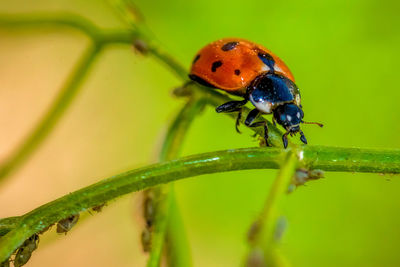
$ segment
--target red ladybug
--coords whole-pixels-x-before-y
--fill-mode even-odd
[[[236,124],[237,132],[240,120],[242,107],[249,101],[256,107],[247,116],[245,124],[250,127],[264,126],[265,131],[264,138],[268,147],[268,129],[265,122],[253,122],[259,114],[268,114],[273,113],[273,121],[283,126],[287,131],[282,137],[284,148],[288,145],[287,134],[293,135],[299,132],[301,141],[307,145],[307,141],[300,127],[300,123],[308,123],[303,121],[304,114],[302,110],[300,92],[294,81],[292,73],[282,60],[264,47],[246,40],[235,38],[226,38],[208,44],[198,52],[193,61],[189,77],[194,81],[206,86],[223,90],[231,94],[244,97],[243,101],[230,101],[216,108],[216,112],[239,112]],[[323,126],[319,123],[311,123],[316,125]]]

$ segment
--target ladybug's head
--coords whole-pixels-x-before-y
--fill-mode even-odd
[[[300,128],[300,123],[311,124],[316,124],[323,128],[323,125],[319,123],[313,122],[304,122],[303,120],[304,114],[301,108],[296,105],[291,103],[287,103],[279,106],[275,108],[273,114],[275,119],[277,123],[281,125],[285,128],[287,132],[282,136],[283,143],[285,148],[286,148],[288,144],[287,135],[293,135],[299,132],[300,134],[300,139],[304,144],[308,144],[306,138]]]
[[[304,114],[301,108],[297,105],[290,103],[292,104],[284,104],[279,106],[274,109],[273,115],[276,122],[285,128],[287,132],[283,135],[282,140],[283,138],[284,147],[286,148],[288,144],[287,135],[290,134],[291,136],[299,131],[301,136],[300,139],[303,143],[307,144],[307,141],[303,133],[300,129],[300,125],[303,121]]]
[[[274,118],[278,124],[282,125],[287,131],[293,133],[297,133],[300,129],[300,123],[301,123],[304,116],[304,114],[301,108],[294,104],[284,104],[279,106],[274,109]]]

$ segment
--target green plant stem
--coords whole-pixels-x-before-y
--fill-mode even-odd
[[[274,148],[245,148],[239,149],[212,152],[159,163],[150,166],[120,174],[103,180],[97,183],[74,192],[42,206],[22,216],[14,228],[0,239],[0,263],[8,258],[12,252],[26,240],[29,236],[62,219],[131,192],[174,181],[189,177],[212,173],[238,170],[279,168],[282,159],[289,150],[285,150]],[[400,150],[379,150],[313,146],[307,146],[297,154],[300,160],[304,160],[311,169],[326,169],[333,171],[366,172],[379,173],[391,173],[396,174],[400,173]],[[324,154],[321,150],[330,152]]]
[[[160,161],[170,160],[176,157],[179,153],[182,148],[182,144],[189,129],[195,117],[200,114],[204,106],[207,102],[206,100],[198,96],[194,96],[186,102],[185,106],[183,107],[174,119],[169,128],[162,147],[160,155]]]
[[[97,55],[100,51],[99,47],[95,45],[90,45],[84,53],[82,57],[76,66],[73,72],[65,83],[64,86],[48,111],[29,136],[17,149],[12,155],[4,161],[0,167],[0,180],[4,179],[7,175],[22,163],[35,149],[44,139],[49,133],[55,125],[59,119],[65,112],[79,91],[80,86],[83,82],[85,77],[93,63]]]
[[[258,219],[255,223],[254,236],[250,243],[250,247],[251,247],[247,262],[247,267],[258,266],[251,263],[260,261],[263,262],[265,266],[269,266],[274,267],[281,266],[277,260],[276,253],[276,246],[277,240],[275,240],[275,234],[277,227],[277,223],[280,215],[279,210],[283,197],[288,191],[289,185],[295,173],[299,163],[297,156],[294,152],[289,152],[284,160],[281,168],[273,184],[263,209]],[[254,258],[261,257],[258,259]]]
[[[138,32],[131,30],[111,30],[101,29],[88,20],[80,16],[66,13],[61,13],[49,14],[45,13],[45,14],[12,15],[6,14],[0,14],[0,28],[9,29],[19,28],[25,30],[28,28],[67,28],[79,31],[90,38],[95,43],[98,45],[103,44],[114,44],[118,43],[127,44],[132,44],[133,40],[138,36]]]
[[[175,255],[174,260],[171,266],[191,266],[190,255],[181,255],[180,250],[188,247],[188,242],[185,237],[183,228],[176,232],[176,229],[167,221],[171,220],[183,225],[180,221],[179,211],[175,201],[173,186],[172,184],[155,187],[151,189],[154,193],[156,215],[153,227],[152,242],[149,260],[147,266],[150,267],[156,267],[160,265],[164,244],[167,236],[176,235],[182,236],[182,238],[174,241],[179,242],[171,245],[166,251]],[[186,134],[193,120],[201,111],[205,103],[205,99],[199,99],[196,97],[191,97],[175,118],[168,130],[160,155],[160,161],[170,160],[177,157],[182,146]],[[185,253],[190,252],[186,248]],[[170,213],[173,208],[173,214]],[[183,265],[176,265],[178,263]]]
[[[277,168],[281,159],[286,152],[278,149],[262,149],[253,149],[236,150],[199,155],[175,161],[162,163],[139,170],[119,175],[83,189],[45,205],[21,217],[13,217],[0,220],[0,233],[7,233],[0,241],[0,263],[30,235],[61,219],[127,193],[163,183],[195,175],[232,170],[258,168]],[[94,57],[103,45],[116,43],[131,44],[134,39],[141,39],[149,43],[148,53],[163,63],[183,81],[187,80],[187,71],[157,44],[150,41],[145,32],[138,28],[133,28],[129,30],[101,30],[88,21],[78,16],[65,14],[45,15],[41,14],[34,16],[10,16],[0,15],[0,27],[53,26],[72,28],[80,31],[91,38],[97,51],[93,56]],[[300,158],[302,164],[310,168],[318,168],[328,171],[342,171],[388,173],[399,173],[400,158],[398,150],[374,150],[347,148],[339,148],[310,146],[295,154]],[[46,116],[50,121],[49,126],[40,124],[33,133],[23,144],[22,149],[13,154],[14,159],[10,158],[0,170],[0,181],[2,172],[6,174],[20,165],[27,156],[33,151],[49,132],[69,104],[60,109],[56,108]],[[214,107],[232,99],[216,91],[196,85],[192,85],[193,90],[201,93],[209,99],[208,103]],[[270,132],[270,141],[275,146],[281,147],[281,132],[267,121]],[[253,128],[259,135],[263,134],[261,128]],[[229,154],[235,158],[224,161],[224,157]],[[250,109],[245,108],[243,119]],[[269,155],[259,154],[262,150]],[[268,219],[267,224],[274,223]],[[228,116],[235,117],[235,113]],[[221,162],[226,165],[219,165]]]
[[[321,169],[325,171],[344,172],[380,173],[384,174],[387,173],[398,174],[400,166],[400,154],[398,149],[394,149],[390,150],[386,149],[374,149],[352,148],[339,147],[317,146],[305,146],[303,150],[303,164],[310,169]]]
[[[0,262],[4,261],[18,247],[31,235],[60,220],[68,217],[72,214],[76,214],[131,192],[142,190],[154,186],[163,184],[190,176],[231,170],[261,168],[278,168],[278,164],[276,156],[283,152],[279,150],[273,151],[258,151],[240,150],[241,152],[234,150],[222,152],[216,152],[193,156],[182,159],[159,163],[143,168],[114,176],[82,189],[69,194],[52,202],[46,204],[23,216],[17,226],[0,239]]]
[[[156,214],[152,229],[151,249],[147,267],[159,267],[163,251],[166,251],[168,266],[183,267],[187,267],[191,266],[190,252],[188,242],[184,233],[182,221],[175,198],[173,184],[169,185],[164,185],[149,189],[153,196]],[[189,127],[196,115],[200,112],[204,105],[204,99],[197,98],[195,93],[192,96],[170,126],[160,154],[160,161],[170,160],[177,157],[182,146],[183,141]],[[110,0],[109,2],[118,15],[131,29],[142,33],[142,42],[144,41],[147,48],[146,53],[152,55],[171,66],[177,76],[181,78],[185,79],[186,75],[186,70],[170,56],[160,51],[153,45],[151,40],[144,34],[145,30],[145,25],[140,22],[141,16],[134,3],[129,0]],[[166,239],[168,239],[167,248],[163,249]],[[180,228],[176,227],[178,224]]]
[[[192,266],[191,252],[185,229],[184,223],[175,197],[172,197],[170,205],[169,217],[166,240],[166,250],[167,262],[169,267],[188,267]],[[171,188],[172,194],[174,195],[174,188]]]
[[[105,45],[119,43],[132,43],[132,41],[138,34],[137,32],[120,30],[100,30],[89,21],[78,16],[65,14],[49,15],[25,15],[11,16],[2,14],[0,17],[0,27],[7,28],[23,27],[27,26],[32,27],[47,27],[51,26],[68,27],[79,30],[90,37],[92,42],[76,66],[73,71],[49,109],[42,119],[23,142],[0,166],[0,181],[4,180],[11,172],[19,167],[34,151],[51,131],[73,101],[79,90],[88,72],[96,57]]]
[[[4,235],[11,230],[16,227],[16,226],[21,219],[21,217],[17,216],[13,217],[12,217],[1,219],[0,220],[0,237]]]

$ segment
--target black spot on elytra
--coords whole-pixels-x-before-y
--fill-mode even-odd
[[[192,63],[193,64],[198,61],[199,57],[200,59],[200,54],[198,54],[194,59]]]
[[[223,61],[216,61],[212,63],[211,71],[214,72],[216,72],[217,68],[221,67],[223,63],[221,62]]]
[[[221,47],[221,50],[225,51],[229,51],[235,48],[239,43],[240,42],[229,42],[225,44]]]
[[[241,72],[239,69],[235,69],[234,71],[235,75],[239,76]]]
[[[267,53],[258,53],[258,56],[264,64],[266,64],[270,69],[270,71],[274,72],[274,66],[275,62],[272,56]]]

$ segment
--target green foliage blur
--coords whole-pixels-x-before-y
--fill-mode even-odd
[[[303,126],[309,144],[385,148],[400,148],[400,89],[398,85],[400,54],[400,35],[399,2],[392,0],[280,1],[192,0],[136,0],[137,5],[145,16],[148,25],[166,49],[188,68],[198,49],[210,42],[222,37],[241,37],[264,45],[284,60],[291,69],[300,88],[306,120],[323,122],[326,127]],[[133,50],[115,45],[99,57],[78,98],[51,135],[23,168],[15,174],[0,190],[0,217],[18,215],[69,192],[108,176],[156,161],[156,153],[167,124],[183,104],[183,100],[173,98],[169,92],[181,83],[166,69],[153,59],[134,54]],[[289,223],[281,244],[282,254],[296,267],[322,266],[326,267],[347,266],[400,266],[400,214],[400,177],[347,173],[326,173],[326,178],[299,188],[288,196],[283,212]],[[39,30],[0,30],[0,105],[0,114],[2,155],[12,150],[31,128],[49,105],[85,46],[85,37],[71,30],[56,30],[48,28]],[[218,174],[188,179],[175,184],[178,201],[190,241],[194,266],[238,266],[247,251],[246,231],[261,209],[276,172],[258,170]],[[103,212],[81,223],[66,237],[46,236],[29,264],[34,266],[144,266],[145,256],[140,252],[139,236],[140,230],[133,206],[139,206],[137,197],[127,197],[110,204]],[[256,146],[257,142],[243,126],[243,135],[236,134],[232,120],[207,108],[194,123],[184,144],[183,155],[233,148]],[[105,0],[1,0],[0,14],[18,14],[36,12],[71,12],[85,16],[104,28],[123,27]],[[15,202],[13,209],[3,203]]]

